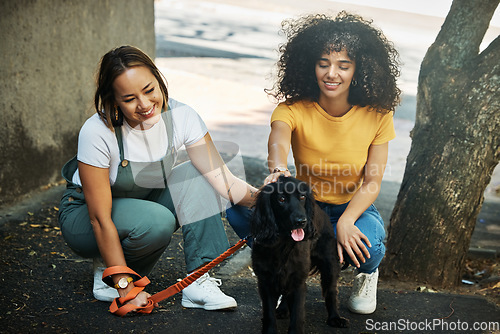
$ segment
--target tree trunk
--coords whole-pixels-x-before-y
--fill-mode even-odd
[[[484,199],[484,191],[490,181],[492,173],[500,158],[500,35],[485,50],[479,54],[480,45],[499,0],[454,0],[449,13],[435,41],[427,51],[420,70],[417,98],[417,115],[404,176],[389,226],[386,257],[381,268],[383,275],[405,280],[415,280],[439,287],[452,287],[459,283],[476,220]]]

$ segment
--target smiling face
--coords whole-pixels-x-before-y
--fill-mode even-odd
[[[349,94],[349,90],[355,71],[355,61],[349,58],[346,51],[344,50],[338,52],[334,51],[322,54],[316,63],[315,72],[320,92],[319,97],[319,104],[335,101],[336,102],[345,102],[346,104]]]
[[[156,78],[147,67],[141,66],[136,66],[127,69],[114,80],[113,87],[116,105],[120,108],[128,124],[132,127],[136,127],[143,123],[149,127],[158,122],[163,104],[163,95],[160,89],[159,84]]]

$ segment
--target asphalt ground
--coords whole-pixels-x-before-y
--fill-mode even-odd
[[[261,305],[257,290],[257,281],[251,269],[250,248],[245,246],[230,258],[211,271],[211,275],[223,280],[222,290],[237,299],[238,307],[232,311],[206,311],[198,309],[186,309],[181,306],[181,294],[177,294],[164,301],[150,315],[133,315],[122,318],[112,315],[108,310],[109,304],[95,300],[92,295],[92,260],[79,258],[65,244],[58,228],[57,217],[59,199],[64,187],[59,184],[1,212],[2,220],[0,227],[0,267],[2,284],[0,302],[3,306],[3,311],[0,315],[0,333],[87,333],[91,332],[170,333],[260,333]],[[339,333],[499,333],[500,308],[498,304],[498,289],[490,290],[477,279],[472,290],[463,285],[452,291],[440,291],[416,282],[379,281],[377,312],[370,315],[361,315],[350,313],[346,306],[354,273],[349,268],[342,273],[339,283],[341,314],[350,320],[350,328],[335,329]],[[178,231],[149,278],[153,282],[146,288],[149,293],[156,293],[175,283],[185,275],[182,244],[182,236]],[[306,302],[306,333],[330,333],[335,330],[326,325],[326,313],[317,276],[308,279],[308,294]],[[249,180],[260,180],[265,171],[262,167],[262,161],[254,158],[245,158],[244,162]],[[384,203],[387,193],[382,193],[378,200],[379,208],[383,215],[388,215],[385,205],[390,208],[390,203]],[[231,244],[235,244],[239,239],[226,223],[226,231]],[[287,320],[279,320],[280,332],[286,332]],[[494,295],[485,295],[480,291],[482,287]],[[497,261],[489,260],[489,265],[494,267]]]

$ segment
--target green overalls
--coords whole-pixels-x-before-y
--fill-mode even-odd
[[[208,182],[189,161],[174,167],[176,153],[173,142],[173,127],[170,110],[161,114],[166,126],[169,146],[163,159],[153,163],[137,163],[124,159],[122,135],[120,127],[114,129],[118,142],[121,161],[115,183],[110,187],[113,195],[111,217],[118,231],[127,265],[141,275],[148,275],[170,242],[172,235],[178,227],[182,226],[186,267],[189,273],[224,252],[229,246],[221,218],[218,196]],[[59,217],[62,234],[69,247],[80,256],[88,258],[100,256],[91,224],[82,188],[72,182],[73,175],[77,169],[78,164],[76,156],[64,165],[61,173],[67,182],[67,188],[61,199]],[[163,188],[145,188],[156,177],[155,184],[163,183]]]

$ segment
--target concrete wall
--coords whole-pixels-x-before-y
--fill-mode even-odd
[[[0,6],[0,110],[2,123],[0,133],[0,208],[43,186],[60,180],[60,170],[65,161],[76,153],[78,131],[85,120],[91,115],[97,65],[102,55],[112,48],[124,44],[136,45],[154,58],[155,46],[154,17],[154,0],[1,0]]]

